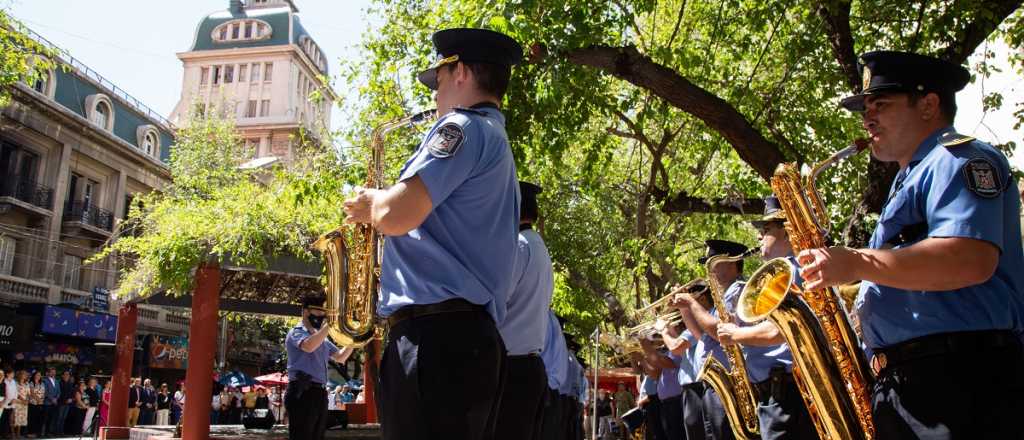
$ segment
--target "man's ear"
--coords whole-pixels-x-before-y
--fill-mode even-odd
[[[935,92],[930,92],[917,101],[917,108],[921,111],[922,119],[929,120],[939,117],[941,117],[940,102],[939,96]]]

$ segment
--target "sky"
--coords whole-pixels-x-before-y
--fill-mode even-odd
[[[0,5],[36,32],[68,51],[75,57],[162,115],[168,116],[180,97],[182,66],[174,54],[187,50],[192,42],[196,26],[206,14],[227,8],[229,0],[0,0]],[[1020,146],[1010,161],[1019,169],[1024,169],[1024,131],[1013,129],[1013,112],[1018,102],[1024,102],[1024,77],[1008,68],[1009,49],[1003,43],[995,43],[989,48],[996,53],[995,65],[1002,67],[1003,72],[971,84],[957,96],[959,110],[955,126],[960,132],[994,143],[1014,141]],[[356,47],[363,33],[371,27],[367,12],[370,0],[295,0],[303,23],[332,61],[331,71],[336,74],[339,59],[350,59],[358,55]],[[1004,107],[998,111],[983,113],[981,103],[982,94],[1000,90],[1004,96]],[[340,125],[340,112],[336,110],[332,114],[332,126],[336,128]],[[351,90],[337,85],[337,90]]]

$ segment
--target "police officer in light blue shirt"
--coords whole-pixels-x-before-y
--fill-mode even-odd
[[[549,310],[547,314],[548,319],[545,324],[546,332],[544,345],[541,356],[546,372],[548,388],[544,402],[544,409],[541,433],[541,438],[547,440],[563,440],[565,437],[563,417],[563,409],[559,391],[563,383],[568,380],[567,373],[568,365],[565,360],[569,354],[559,321],[554,312]]]
[[[323,439],[327,420],[327,393],[324,387],[327,381],[327,360],[344,363],[354,350],[350,346],[339,350],[328,338],[329,327],[323,325],[326,317],[326,310],[322,307],[326,299],[322,293],[306,294],[301,300],[302,308],[302,320],[286,334],[285,343],[289,384],[284,400],[285,407],[291,416],[289,427],[289,439],[316,440]]]
[[[644,339],[640,340],[644,355],[644,363],[645,373],[651,377],[657,377],[657,393],[660,403],[660,416],[659,421],[662,431],[668,440],[685,440],[686,436],[683,424],[684,409],[681,400],[682,389],[680,381],[679,371],[684,352],[688,347],[689,341],[685,336],[681,336],[675,327],[666,327],[666,323],[659,321],[655,326],[660,326],[663,334],[660,338],[666,343],[664,347],[656,348],[650,340]]]
[[[661,420],[661,413],[660,400],[657,394],[657,390],[658,378],[646,373],[647,368],[643,368],[644,372],[640,387],[640,396],[637,402],[637,406],[644,408],[644,421],[646,428],[646,438],[650,440],[665,440],[667,437],[662,427]],[[641,358],[640,362],[642,367],[644,363]]]
[[[720,323],[717,330],[721,343],[738,343],[742,346],[749,377],[756,391],[759,402],[758,409],[762,439],[768,440],[785,439],[818,439],[818,435],[792,374],[792,356],[790,348],[774,323],[766,319],[758,324],[737,323]],[[792,248],[784,224],[786,217],[776,197],[771,196],[764,198],[765,208],[763,216],[751,224],[758,231],[762,257],[765,261],[777,258],[787,258],[795,264]],[[735,310],[740,292],[732,291],[725,299],[726,303]],[[798,285],[802,282],[796,279]]]
[[[701,439],[705,437],[705,425],[703,411],[703,405],[704,383],[696,379],[699,371],[696,367],[698,341],[687,328],[680,333],[677,328],[670,326],[665,326],[661,332],[661,336],[672,358],[678,364],[676,380],[680,385],[680,397],[681,417],[680,424],[687,439]],[[691,295],[701,296],[706,294],[708,286],[705,280],[697,279],[683,286],[685,291]]]
[[[1020,338],[1024,325],[1024,260],[1020,232],[1020,194],[1004,154],[988,144],[956,132],[952,126],[956,110],[955,94],[967,84],[971,75],[962,66],[912,53],[882,51],[863,54],[860,58],[864,91],[841,102],[847,109],[861,113],[862,122],[871,139],[872,154],[880,160],[897,162],[900,167],[868,249],[831,248],[807,250],[798,255],[806,288],[813,289],[863,279],[858,312],[864,338],[873,355],[871,364],[877,375],[873,391],[873,412],[877,438],[1020,438],[1020,415],[1024,413],[1024,355]]]
[[[442,438],[493,439],[506,351],[496,326],[505,319],[508,296],[515,282],[513,278],[519,218],[519,193],[514,162],[505,130],[505,118],[499,108],[509,82],[511,67],[522,60],[522,46],[506,35],[481,29],[448,29],[435,33],[432,39],[440,61],[417,76],[420,81],[434,91],[439,118],[402,169],[397,183],[386,190],[365,189],[344,204],[348,222],[369,224],[385,236],[380,282],[379,315],[389,320],[389,342],[382,356],[379,395],[382,436],[384,440]]]
[[[552,265],[547,249],[541,237],[533,228],[533,223],[539,219],[537,197],[542,190],[539,186],[526,182],[520,182],[521,196],[519,238],[513,278],[517,282],[508,300],[506,319],[497,327],[507,348],[505,388],[502,395],[496,435],[496,439],[528,440],[540,437],[547,380],[544,363],[540,357],[548,330],[549,311],[553,290],[553,278]]]
[[[699,375],[710,356],[714,356],[726,368],[731,368],[717,335],[719,321],[717,312],[712,305],[710,294],[703,294],[696,298],[690,292],[678,292],[670,305],[678,308],[685,324],[697,340],[697,346],[695,350],[695,366]],[[733,439],[734,435],[727,419],[721,399],[710,385],[704,390],[702,408],[705,426],[705,436],[709,439]],[[733,262],[724,262],[716,265],[709,277],[713,277],[719,286],[727,286],[722,298],[738,296],[745,284],[741,277],[743,270],[743,260]],[[712,257],[719,255],[740,256],[746,252],[747,248],[739,243],[723,240],[706,240],[707,250],[705,256],[697,260],[702,264]]]

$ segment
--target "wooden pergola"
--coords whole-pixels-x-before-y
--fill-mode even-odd
[[[191,312],[189,331],[189,360],[185,382],[188,392],[183,419],[182,440],[208,440],[210,431],[209,416],[211,408],[213,370],[217,346],[219,311],[226,311],[263,315],[288,316],[302,316],[298,299],[304,293],[324,290],[320,280],[322,269],[321,264],[312,264],[291,256],[267,257],[267,267],[261,269],[244,265],[208,263],[196,268],[193,293],[173,298],[164,292],[147,297],[130,299],[119,309],[119,314],[108,426],[101,429],[100,439],[129,439],[127,423],[128,397],[137,326],[138,303],[143,303],[166,307],[190,308]],[[376,372],[379,362],[380,342],[375,340],[365,348],[367,354],[363,370],[367,423],[375,423],[377,419],[374,397]]]

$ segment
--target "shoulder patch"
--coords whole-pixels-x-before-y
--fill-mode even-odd
[[[975,140],[975,138],[970,136],[964,135],[952,131],[943,135],[938,139],[938,143],[943,146],[949,148],[965,144],[971,142]]]
[[[965,163],[961,169],[968,189],[978,196],[986,198],[995,198],[1001,194],[1003,187],[1000,181],[1000,177],[996,168],[988,159],[980,158],[974,158]]]
[[[437,128],[432,136],[427,142],[427,147],[430,154],[437,158],[443,159],[454,156],[458,151],[465,139],[463,128],[455,123],[449,122]]]

